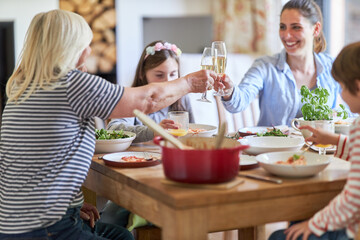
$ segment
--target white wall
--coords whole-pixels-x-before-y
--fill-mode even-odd
[[[331,43],[330,47],[329,52],[331,56],[336,57],[341,50],[344,46],[345,42],[345,0],[332,0],[330,6],[330,27],[331,25],[330,34],[330,39]]]
[[[143,38],[142,33],[143,29],[142,22],[142,17],[166,17],[189,16],[201,16],[211,14],[211,1],[207,0],[130,0],[116,0],[117,22],[116,34],[117,40],[117,78],[119,83],[125,86],[131,85],[133,75],[134,75],[137,63],[143,49]]]
[[[14,21],[15,31],[14,29],[15,45],[15,59],[17,60],[22,48],[27,29],[32,19],[37,13],[59,8],[59,0],[0,0],[0,21]]]

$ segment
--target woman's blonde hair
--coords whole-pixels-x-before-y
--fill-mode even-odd
[[[83,51],[90,43],[93,37],[91,29],[83,17],[74,13],[62,10],[54,10],[37,14],[32,20],[26,35],[25,42],[17,65],[6,86],[6,92],[8,97],[8,101],[17,101],[27,88],[25,97],[21,100],[27,99],[36,89],[47,88],[52,88],[59,78],[63,77],[71,70],[76,68],[76,65]]]

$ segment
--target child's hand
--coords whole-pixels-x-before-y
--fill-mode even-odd
[[[160,126],[164,128],[165,129],[178,129],[178,127],[174,122],[173,120],[168,119],[164,119],[160,122]]]
[[[305,129],[306,129],[312,132],[312,136],[304,140],[308,141],[313,142],[317,144],[328,144],[337,145],[338,137],[338,135],[327,131],[322,129],[316,129],[310,126],[306,125],[304,126],[300,126],[299,128],[300,130]]]
[[[92,227],[93,229],[95,225],[95,221],[97,221],[100,217],[99,213],[96,207],[88,203],[84,202],[82,207],[80,211],[80,217],[86,221],[89,221],[91,229]]]
[[[291,226],[283,232],[286,234],[286,240],[294,240],[298,239],[299,236],[303,235],[302,239],[305,240],[307,240],[310,234],[312,233],[308,226],[308,221],[305,221],[298,223]]]

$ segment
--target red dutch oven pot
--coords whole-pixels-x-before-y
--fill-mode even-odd
[[[203,184],[220,183],[229,181],[233,179],[237,176],[239,169],[239,156],[241,151],[249,147],[248,145],[242,145],[237,141],[233,139],[224,139],[221,149],[213,149],[215,145],[215,138],[197,137],[186,137],[178,139],[185,144],[193,147],[196,149],[182,150],[175,147],[161,138],[159,135],[154,138],[154,143],[158,145],[162,148],[162,162],[165,176],[169,179],[177,182]],[[203,149],[205,145],[207,149]]]

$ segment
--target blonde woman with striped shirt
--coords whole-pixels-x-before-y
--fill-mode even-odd
[[[105,119],[113,118],[132,117],[134,109],[139,109],[146,113],[157,111],[171,104],[189,92],[204,92],[209,84],[213,84],[217,76],[214,72],[203,70],[169,82],[155,83],[136,88],[126,88],[111,83],[97,76],[85,72],[84,63],[91,50],[89,46],[92,39],[92,31],[84,19],[77,14],[61,10],[53,10],[48,12],[37,14],[33,19],[28,30],[22,54],[15,70],[8,82],[6,90],[8,99],[2,118],[0,150],[0,239],[132,239],[130,233],[123,232],[116,227],[106,226],[99,230],[93,221],[99,218],[97,209],[83,204],[83,196],[80,189],[89,169],[95,146],[94,117]],[[81,217],[90,220],[90,227],[86,227]]]

